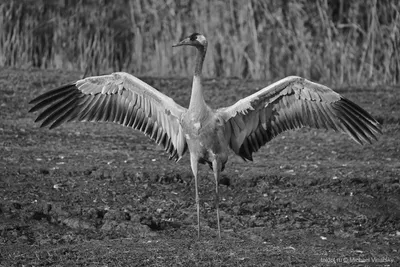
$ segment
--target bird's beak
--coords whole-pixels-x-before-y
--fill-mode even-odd
[[[191,42],[190,38],[187,38],[183,40],[178,43],[173,45],[172,47],[176,47],[186,45],[190,45],[191,43]]]

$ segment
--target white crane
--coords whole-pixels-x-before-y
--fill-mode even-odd
[[[305,127],[332,129],[346,133],[356,142],[360,144],[369,143],[382,133],[378,122],[362,108],[327,87],[296,76],[287,77],[266,87],[228,107],[213,110],[205,103],[202,84],[202,69],[207,47],[207,40],[202,34],[194,33],[177,44],[173,47],[188,45],[198,49],[190,102],[188,109],[176,104],[174,100],[132,75],[122,72],[118,72],[108,75],[88,77],[47,92],[32,100],[30,104],[35,104],[29,112],[33,112],[44,108],[35,121],[43,121],[41,127],[49,125],[51,129],[69,121],[102,121],[115,122],[139,130],[164,147],[172,159],[179,160],[189,149],[192,172],[194,176],[197,212],[198,238],[200,234],[200,221],[198,183],[198,163],[208,163],[213,171],[215,179],[216,206],[219,238],[220,234],[218,183],[219,177],[228,159],[229,149],[246,160],[252,160],[252,154],[276,136],[285,131]]]

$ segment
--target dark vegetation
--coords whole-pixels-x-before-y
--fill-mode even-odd
[[[171,45],[194,31],[203,32],[209,40],[208,56],[204,72],[209,77],[234,77],[271,80],[290,75],[299,75],[317,81],[328,82],[332,84],[397,84],[400,80],[400,0],[299,0],[247,1],[236,0],[226,1],[215,0],[199,1],[58,0],[51,1],[39,0],[1,0],[0,5],[0,66],[48,68],[79,70],[87,74],[94,74],[122,70],[138,75],[154,75],[159,76],[188,75],[193,57],[193,50],[180,51],[172,50]]]
[[[222,240],[217,240],[212,174],[206,166],[201,168],[200,178],[202,238],[196,241],[196,211],[194,197],[194,184],[187,155],[177,164],[168,160],[168,156],[140,133],[115,124],[69,123],[53,130],[41,129],[33,122],[35,115],[27,113],[29,100],[48,89],[78,78],[82,74],[77,72],[0,69],[0,262],[0,266],[191,266],[333,266],[332,260],[339,262],[335,266],[398,266],[400,259],[400,109],[399,88],[386,86],[373,88],[359,87],[337,87],[337,91],[361,105],[382,123],[384,135],[373,145],[359,146],[343,134],[305,129],[280,135],[254,156],[254,162],[245,162],[232,155],[226,167],[220,187],[221,194]],[[206,96],[213,106],[228,105],[264,86],[267,82],[244,82],[237,79],[206,79],[205,84]],[[180,104],[187,106],[190,92],[191,79],[140,78],[176,99]],[[346,260],[351,264],[339,263]]]

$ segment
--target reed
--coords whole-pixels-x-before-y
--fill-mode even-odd
[[[165,1],[147,0],[104,0],[100,1],[88,0],[1,0],[0,5],[0,66],[77,69],[88,75],[123,70],[137,75],[190,76],[194,50],[188,49],[172,50],[171,45],[192,32],[196,31],[204,33],[210,41],[204,72],[207,77],[233,77],[274,80],[289,75],[298,75],[318,81],[334,84],[379,84],[398,84],[400,80],[400,0],[335,0],[277,0],[263,1],[219,0],[189,1],[169,0]]]

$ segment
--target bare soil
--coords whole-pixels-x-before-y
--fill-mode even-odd
[[[45,129],[34,123],[35,114],[28,113],[30,99],[47,90],[79,78],[78,73],[60,71],[0,69],[0,266],[272,266],[400,266],[400,106],[399,87],[342,87],[335,90],[361,105],[382,123],[384,135],[372,145],[358,146],[345,135],[329,131],[305,129],[280,135],[254,155],[254,162],[245,162],[232,154],[220,183],[222,241],[217,239],[213,176],[207,165],[201,168],[200,179],[202,237],[197,241],[194,184],[187,154],[178,164],[169,160],[164,151],[139,132],[112,123],[69,123],[53,130]],[[264,86],[270,82],[225,79],[205,81],[206,96],[213,107],[226,106]],[[186,107],[189,100],[191,79],[141,78]]]

